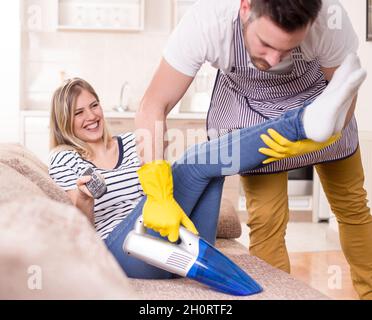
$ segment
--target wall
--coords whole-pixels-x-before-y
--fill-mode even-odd
[[[135,110],[141,98],[161,57],[161,53],[172,27],[172,0],[145,0],[145,31],[140,33],[104,32],[61,32],[56,30],[57,0],[24,0],[22,19],[23,23],[22,44],[23,65],[21,105],[23,109],[48,109],[52,92],[59,84],[64,77],[80,76],[90,81],[97,90],[105,107],[110,110],[119,103],[120,86],[124,81],[129,80],[131,85],[131,109]],[[372,42],[366,42],[366,11],[365,0],[352,1],[346,0],[340,0],[349,14],[352,22],[360,40],[360,54],[363,65],[369,72],[369,76],[360,91],[358,105],[356,113],[361,131],[372,131],[370,121],[372,113],[370,106],[370,89],[372,85]],[[8,32],[8,27],[1,31]],[[3,62],[6,68],[9,63]],[[18,30],[16,26],[10,30]]]
[[[359,94],[359,98],[356,113],[360,131],[372,131],[372,126],[371,122],[372,116],[371,100],[372,76],[372,42],[366,42],[366,0],[360,0],[355,1],[345,0],[340,0],[348,13],[359,38],[360,44],[359,53],[363,66],[368,72],[368,77],[367,79],[361,88]]]
[[[171,0],[145,0],[145,32],[98,32],[60,31],[56,30],[57,12],[57,0],[25,0],[22,14],[23,24],[22,42],[23,62],[23,86],[22,105],[24,109],[48,109],[52,92],[60,83],[62,78],[77,76],[87,79],[95,87],[106,109],[110,109],[119,103],[120,87],[126,81],[130,81],[131,108],[135,110],[161,58],[162,51],[172,27],[172,11]]]
[[[20,2],[17,0],[8,2],[5,10],[0,10],[0,37],[4,45],[1,50],[0,68],[1,72],[0,83],[0,133],[0,142],[17,142],[19,138],[18,120],[19,118],[19,98],[20,94],[19,89],[20,65],[20,29],[19,18]]]

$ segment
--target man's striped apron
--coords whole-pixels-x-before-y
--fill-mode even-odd
[[[289,110],[302,107],[305,103],[313,100],[322,93],[326,86],[326,82],[320,68],[319,59],[309,62],[305,61],[300,48],[293,50],[292,55],[294,66],[291,72],[283,74],[277,74],[262,71],[249,67],[249,58],[244,44],[241,24],[239,17],[234,24],[235,33],[234,40],[235,64],[229,73],[218,72],[207,119],[207,128],[211,139],[240,128],[254,126],[279,116]],[[354,117],[348,126],[343,130],[341,139],[336,143],[326,149],[301,156],[286,159],[275,162],[262,168],[246,172],[246,174],[256,174],[281,172],[323,162],[336,160],[348,157],[354,153],[358,146],[358,137],[356,121]]]

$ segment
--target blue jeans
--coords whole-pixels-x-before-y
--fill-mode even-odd
[[[194,223],[199,232],[200,236],[212,244],[215,242],[222,190],[225,176],[238,174],[259,167],[267,157],[257,151],[260,147],[266,147],[259,135],[266,133],[268,129],[272,128],[291,141],[306,139],[302,123],[302,116],[304,107],[286,112],[283,116],[254,127],[244,128],[210,141],[196,145],[187,150],[182,158],[175,162],[172,169],[175,199]],[[174,277],[170,273],[147,264],[133,257],[128,256],[121,247],[127,235],[133,228],[138,216],[142,214],[142,209],[147,197],[144,197],[133,210],[111,233],[105,240],[107,247],[115,257],[122,268],[129,277],[151,279],[165,279]],[[150,230],[149,233],[160,236]]]

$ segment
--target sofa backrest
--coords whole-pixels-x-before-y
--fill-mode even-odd
[[[31,152],[24,147],[18,144],[0,144],[0,163],[12,168],[26,179],[35,184],[38,188],[42,190],[47,197],[56,201],[70,204],[71,202],[67,195],[49,176],[47,166],[43,163]],[[9,187],[11,187],[12,181],[9,181]]]

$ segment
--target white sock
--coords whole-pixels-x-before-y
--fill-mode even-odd
[[[328,93],[328,91],[334,91],[334,95],[347,77],[354,71],[361,68],[361,63],[359,57],[354,53],[349,53],[339,67],[335,72],[330,82],[324,91],[324,93]],[[341,132],[344,126],[345,122],[346,114],[345,117],[341,115],[336,122],[333,134]],[[349,98],[345,103],[345,108],[349,108],[355,96]]]
[[[336,134],[341,132],[345,125],[346,118],[348,110],[349,110],[353,101],[355,97],[354,95],[353,97],[349,98],[344,107],[347,111],[347,112],[343,113],[342,111],[339,115],[335,125],[333,134]]]
[[[305,133],[308,138],[318,142],[325,142],[335,131],[336,123],[344,122],[351,103],[346,103],[355,96],[360,86],[366,78],[366,73],[363,69],[359,68],[350,73],[343,79],[338,75],[336,75],[335,80],[336,80],[329,89],[324,91],[313,103],[306,108],[303,117],[303,122]],[[343,67],[340,74],[342,74],[347,69]],[[348,64],[349,71],[351,68]],[[339,83],[342,79],[343,83]]]
[[[361,68],[361,65],[359,57],[354,53],[349,53],[346,57],[342,63],[337,69],[334,74],[331,80],[326,88],[324,92],[331,91],[336,89],[337,90],[353,71],[354,71]]]

